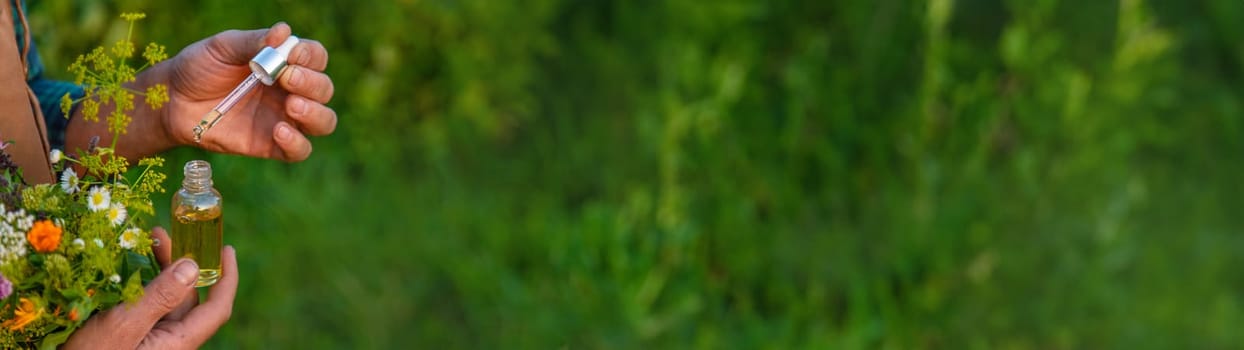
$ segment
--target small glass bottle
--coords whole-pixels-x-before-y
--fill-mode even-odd
[[[222,221],[222,197],[212,186],[210,163],[202,160],[193,160],[185,164],[183,186],[172,198],[172,256],[174,260],[184,257],[192,258],[198,265],[200,270],[196,287],[211,286],[220,278],[221,268],[220,253],[221,255],[223,230]]]

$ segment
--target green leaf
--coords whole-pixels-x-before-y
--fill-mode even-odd
[[[49,334],[44,337],[39,347],[42,350],[55,350],[60,345],[66,342],[69,336],[76,330],[77,326],[75,325],[58,332]]]
[[[59,290],[59,294],[65,298],[73,300],[82,299],[88,297],[87,293],[85,289],[81,287],[72,287]]]
[[[142,296],[143,290],[143,284],[141,278],[141,272],[136,271],[127,278],[126,286],[122,292],[122,297],[125,301],[130,302],[137,301],[138,298]]]
[[[154,259],[149,256],[132,251],[126,251],[124,259],[121,268],[121,275],[130,275],[134,273],[141,273],[140,278],[144,284],[148,282],[158,274],[158,266],[154,263]]]
[[[146,255],[144,255],[147,261],[147,268],[142,270],[142,282],[144,286],[149,283],[160,273],[161,269],[159,265],[156,262],[154,258],[153,252],[150,252]]]
[[[18,290],[25,290],[44,283],[48,276],[47,272],[41,269],[36,272],[21,281],[18,285]],[[37,268],[41,268],[42,263],[37,266]]]
[[[99,305],[97,303],[95,299],[91,298],[87,298],[74,303],[72,307],[77,310],[78,310],[80,317],[78,321],[79,325],[85,322],[93,313]]]
[[[96,293],[94,298],[99,303],[97,304],[107,308],[115,305],[121,301],[121,297],[120,293],[112,293],[104,292],[101,290]]]

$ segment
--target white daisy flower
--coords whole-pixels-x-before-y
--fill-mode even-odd
[[[123,248],[128,249],[132,249],[138,245],[138,241],[142,234],[141,230],[137,228],[131,228],[124,231],[119,237],[119,245]]]
[[[115,274],[113,274],[109,277],[109,281],[110,281],[113,283],[120,283],[121,279],[119,275]]]
[[[88,196],[88,208],[92,211],[96,212],[108,209],[111,205],[110,198],[110,193],[106,188],[101,186],[102,187],[96,187],[91,189]]]
[[[85,242],[84,240],[80,238],[75,238],[72,243],[77,247],[79,248],[83,248],[85,246]]]
[[[59,163],[63,156],[63,154],[61,150],[57,149],[53,149],[50,153],[49,157],[50,159],[51,164],[55,164]]]
[[[127,210],[122,204],[118,203],[113,203],[110,207],[107,213],[107,217],[110,222],[115,226],[119,226],[124,223],[124,222],[127,217]]]
[[[103,248],[104,246],[102,240],[98,239],[100,238],[96,238],[92,240],[98,247]]]
[[[78,189],[78,177],[75,171],[71,168],[66,168],[61,176],[60,185],[63,191],[69,194],[75,193]]]

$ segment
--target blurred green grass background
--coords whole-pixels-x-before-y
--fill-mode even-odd
[[[121,34],[121,11],[145,11],[137,40],[167,44],[171,52],[224,29],[264,28],[281,19],[329,48],[340,123],[335,135],[317,139],[310,161],[288,164],[178,150],[170,153],[171,190],[183,161],[207,157],[216,169],[216,184],[226,199],[226,242],[238,248],[242,282],[232,321],[209,343],[208,348],[897,348],[1223,348],[1244,344],[1242,199],[1244,4],[1236,0],[1004,1],[977,0],[603,1],[348,1],[230,0],[210,1],[31,1],[31,22],[49,68],[66,67],[74,56]]]

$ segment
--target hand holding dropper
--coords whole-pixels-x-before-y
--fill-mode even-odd
[[[270,86],[274,84],[286,66],[288,55],[299,40],[296,36],[290,35],[278,48],[264,47],[249,63],[253,73],[244,80],[203,118],[193,129],[195,143],[201,142],[202,136],[222,119],[224,115],[259,83]]]

